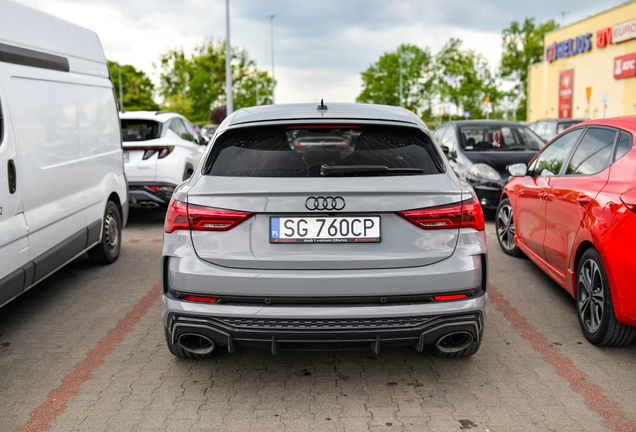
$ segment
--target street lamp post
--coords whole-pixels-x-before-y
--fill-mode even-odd
[[[403,105],[403,91],[402,72],[402,59],[400,55],[399,58],[399,93],[400,91],[399,104],[401,108]]]
[[[274,46],[273,23],[273,18],[275,18],[275,15],[267,15],[266,17],[270,19],[271,44],[271,48],[272,68],[272,104],[275,104],[275,79],[274,56]]]
[[[226,68],[226,116],[229,116],[233,111],[233,102],[232,79],[232,72],[231,63],[232,57],[230,41],[230,33],[229,4],[229,0],[226,0]]]

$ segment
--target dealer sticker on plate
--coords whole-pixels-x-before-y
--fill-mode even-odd
[[[381,242],[381,229],[380,216],[364,216],[326,217],[270,217],[270,243],[346,243],[350,242],[371,243]]]

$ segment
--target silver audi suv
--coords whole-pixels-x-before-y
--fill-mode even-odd
[[[469,356],[478,351],[483,335],[488,283],[488,266],[483,214],[472,188],[456,178],[426,125],[414,114],[402,108],[359,104],[308,104],[265,106],[238,110],[223,122],[192,177],[175,190],[166,217],[162,259],[163,317],[167,345],[175,356],[202,358],[221,348],[234,352],[240,346],[279,350],[371,349],[377,353],[383,348],[411,345],[420,352],[428,347],[443,357]]]

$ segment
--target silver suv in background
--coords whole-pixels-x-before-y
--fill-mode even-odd
[[[239,346],[263,348],[276,352],[283,349],[373,349],[410,345],[420,351],[431,345],[439,355],[449,357],[473,355],[482,341],[488,285],[487,252],[483,214],[474,192],[455,177],[425,124],[416,115],[402,108],[373,105],[346,104],[320,105],[299,104],[255,107],[237,111],[223,122],[193,176],[175,190],[166,217],[162,262],[163,316],[167,346],[174,355],[182,357],[206,357],[222,346],[232,352]]]

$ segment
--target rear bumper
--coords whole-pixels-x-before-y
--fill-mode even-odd
[[[130,204],[141,205],[152,203],[159,205],[168,205],[174,189],[176,185],[168,183],[148,182],[149,183],[141,182],[129,182],[129,200]],[[165,186],[170,187],[173,189],[168,191],[164,190],[155,191],[149,188],[151,186]]]
[[[480,341],[483,333],[487,293],[480,297],[464,301],[419,305],[371,307],[268,307],[244,307],[194,304],[163,297],[164,311],[171,310],[176,312],[164,313],[164,323],[174,343],[183,333],[194,333],[203,335],[213,340],[217,346],[226,347],[231,353],[238,347],[247,347],[271,350],[274,354],[279,350],[293,349],[298,350],[324,350],[371,349],[377,353],[383,348],[414,346],[419,352],[445,335],[456,331],[470,332],[475,341]]]

